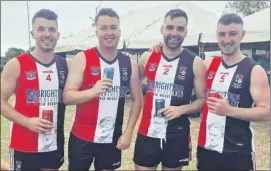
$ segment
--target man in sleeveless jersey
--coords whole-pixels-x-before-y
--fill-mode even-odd
[[[46,9],[42,9],[35,14],[32,20],[32,36],[35,41],[35,48],[33,52],[22,54],[10,60],[4,67],[1,78],[1,114],[12,122],[11,133],[10,153],[11,157],[10,169],[15,170],[58,170],[62,165],[64,161],[64,120],[65,106],[62,100],[62,94],[68,71],[67,63],[65,59],[54,54],[54,49],[59,38],[57,19],[57,15],[52,11]],[[15,93],[15,97],[14,108],[9,104],[8,100]]]
[[[162,170],[181,170],[183,166],[188,166],[190,158],[189,154],[190,150],[190,123],[188,114],[202,110],[205,93],[205,74],[206,70],[203,62],[198,56],[187,49],[180,46],[187,34],[187,28],[188,18],[186,13],[180,9],[173,9],[166,13],[163,24],[161,28],[161,34],[164,36],[164,45],[161,52],[144,52],[138,63],[141,77],[141,81],[147,79],[146,94],[142,118],[139,129],[138,135],[136,140],[134,158],[135,166],[135,170],[156,170],[159,163],[162,163]],[[190,101],[193,87],[197,96],[197,100],[190,104]]]
[[[94,159],[94,166],[96,170],[113,170],[121,167],[121,150],[127,149],[131,142],[133,131],[141,110],[142,104],[142,93],[137,65],[135,61],[131,59],[127,56],[117,51],[117,47],[121,33],[120,28],[120,23],[118,14],[110,8],[103,8],[98,13],[95,19],[96,30],[96,34],[99,41],[98,46],[84,51],[77,54],[74,59],[68,76],[64,94],[64,103],[76,105],[74,124],[71,131],[69,143],[69,170],[89,170]],[[123,133],[122,132],[125,98],[129,88],[132,98],[132,105],[127,126]]]
[[[254,152],[253,143],[253,132],[251,126],[251,122],[266,121],[270,119],[270,91],[266,74],[263,68],[255,63],[253,59],[242,54],[240,50],[240,43],[245,35],[242,18],[235,14],[225,14],[219,20],[217,26],[217,37],[218,45],[223,55],[215,57],[209,60],[204,61],[208,69],[207,71],[206,94],[208,98],[203,111],[198,140],[197,159],[197,166],[198,170],[255,170]]]

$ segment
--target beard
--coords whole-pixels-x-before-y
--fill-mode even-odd
[[[164,36],[164,41],[166,46],[170,49],[174,50],[180,48],[183,42],[184,38],[183,38],[179,36]]]

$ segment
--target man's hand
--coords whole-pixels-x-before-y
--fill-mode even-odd
[[[183,107],[181,106],[171,106],[164,108],[158,111],[158,114],[163,113],[165,116],[167,120],[170,120],[180,117],[183,113],[184,115],[183,111]]]
[[[222,98],[212,97],[208,97],[207,102],[208,107],[210,112],[214,113],[221,116],[230,116],[231,112],[230,112],[232,107],[229,104],[227,100],[227,99],[222,96],[220,97]]]
[[[53,123],[47,120],[37,117],[32,117],[34,118],[29,118],[26,124],[26,127],[30,130],[35,132],[40,133],[50,132],[53,127]]]
[[[132,136],[127,134],[123,134],[119,139],[116,147],[120,150],[124,150],[128,149],[131,143],[132,137]]]
[[[105,93],[111,86],[112,88],[112,80],[105,78],[104,78],[96,82],[96,84],[92,87],[94,88],[91,88],[96,98],[97,97],[101,95],[99,94]]]
[[[162,42],[160,42],[156,44],[151,48],[149,49],[149,53],[150,51],[161,52],[161,50],[164,45],[164,43]]]

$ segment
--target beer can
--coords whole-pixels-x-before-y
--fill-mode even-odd
[[[220,99],[222,99],[221,95],[217,92],[209,92],[208,96],[210,97],[214,97]]]
[[[43,110],[42,113],[42,119],[48,120],[49,121],[53,123],[53,110]]]
[[[165,100],[163,99],[156,99],[155,102],[155,107],[156,115],[160,117],[164,116],[164,114],[163,113],[159,114],[158,115],[158,111],[164,108],[165,108]]]
[[[114,72],[115,71],[111,68],[105,68],[104,70],[103,77],[106,78],[113,80]]]

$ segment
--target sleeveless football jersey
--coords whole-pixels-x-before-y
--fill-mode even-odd
[[[188,115],[183,115],[178,118],[168,121],[165,119],[164,115],[158,113],[159,109],[169,106],[177,106],[189,104],[191,99],[192,90],[194,86],[193,82],[194,80],[193,66],[193,62],[196,56],[195,54],[185,48],[178,56],[172,59],[167,58],[164,54],[158,53],[153,52],[149,58],[147,63],[145,67],[145,72],[147,79],[147,86],[146,95],[141,123],[139,129],[139,133],[149,137],[158,138],[169,138],[175,136],[180,133],[185,133],[189,132],[190,123]]]
[[[28,117],[39,117],[47,119],[53,122],[53,128],[51,132],[39,133],[34,132],[16,123],[11,123],[11,140],[10,147],[18,151],[27,152],[44,152],[53,151],[64,147],[64,120],[65,106],[62,101],[62,94],[65,84],[68,71],[66,60],[63,58],[55,55],[53,61],[48,64],[43,64],[38,61],[30,54],[23,54],[17,57],[20,64],[20,73],[15,94],[15,110]]]
[[[131,74],[131,62],[129,57],[124,55],[118,52],[116,58],[112,61],[107,61],[101,56],[96,48],[92,48],[84,51],[86,58],[86,64],[84,72],[84,77],[82,85],[80,91],[92,88],[96,83],[99,79],[103,78],[105,69],[112,68],[114,73],[113,78],[112,86],[107,92],[100,95],[100,96],[82,104],[77,105],[75,113],[75,118],[72,130],[72,134],[81,139],[86,141],[98,143],[111,143],[119,138],[122,133],[122,129],[124,109],[125,99],[127,93],[129,89],[130,80]]]
[[[221,153],[236,152],[249,153],[253,150],[252,135],[252,129],[250,126],[250,122],[230,117],[220,116],[209,111],[206,103],[204,106],[198,141],[199,146],[207,149]],[[231,66],[228,66],[222,59],[222,57],[214,57],[207,71],[206,86],[207,90],[206,93],[207,97],[210,92],[217,92],[226,98],[231,106],[245,108],[252,108],[253,102],[250,92],[250,85],[251,73],[252,69],[256,64],[250,57],[246,57],[238,63]]]

